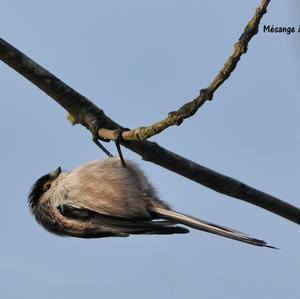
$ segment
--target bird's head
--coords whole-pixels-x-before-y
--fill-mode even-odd
[[[34,209],[45,195],[52,191],[51,188],[61,173],[61,167],[58,167],[56,170],[41,177],[34,183],[29,194],[28,198],[28,202],[31,210],[33,211]]]

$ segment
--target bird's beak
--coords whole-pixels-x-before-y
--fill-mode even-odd
[[[58,176],[61,172],[61,167],[59,167],[55,170],[55,174]]]
[[[61,171],[61,167],[58,167],[56,170],[48,174],[53,178],[56,179],[60,174],[62,170]]]

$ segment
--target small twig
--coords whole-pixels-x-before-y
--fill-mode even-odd
[[[243,33],[236,44],[235,44],[233,52],[227,60],[222,68],[214,79],[207,88],[202,90],[199,95],[193,100],[185,104],[176,111],[169,113],[168,117],[149,126],[145,127],[140,127],[123,133],[122,136],[123,140],[145,140],[161,132],[170,126],[179,125],[187,118],[192,117],[207,100],[212,100],[214,93],[218,88],[231,74],[236,67],[238,62],[243,54],[247,52],[248,45],[251,39],[258,31],[260,21],[265,13],[270,0],[262,0],[260,4],[256,9],[255,15],[254,15],[245,28]],[[115,132],[99,131],[99,136],[109,139],[114,139]]]

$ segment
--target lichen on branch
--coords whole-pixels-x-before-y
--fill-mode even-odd
[[[249,42],[258,31],[260,21],[265,13],[270,0],[263,0],[257,8],[254,15],[245,28],[243,33],[234,47],[233,52],[227,60],[222,68],[217,75],[212,81],[207,88],[203,89],[195,99],[185,104],[176,111],[170,112],[166,118],[149,126],[144,126],[124,132],[122,136],[124,140],[145,140],[161,132],[170,126],[179,125],[186,119],[194,115],[203,104],[208,100],[212,100],[214,93],[226,80],[229,77],[236,67],[238,62],[243,54],[247,52]],[[113,139],[114,133],[105,132],[106,138]],[[105,131],[99,131],[99,135],[101,136]]]

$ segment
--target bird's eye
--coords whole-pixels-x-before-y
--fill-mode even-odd
[[[49,190],[51,186],[51,184],[46,184],[44,188],[45,191]]]

